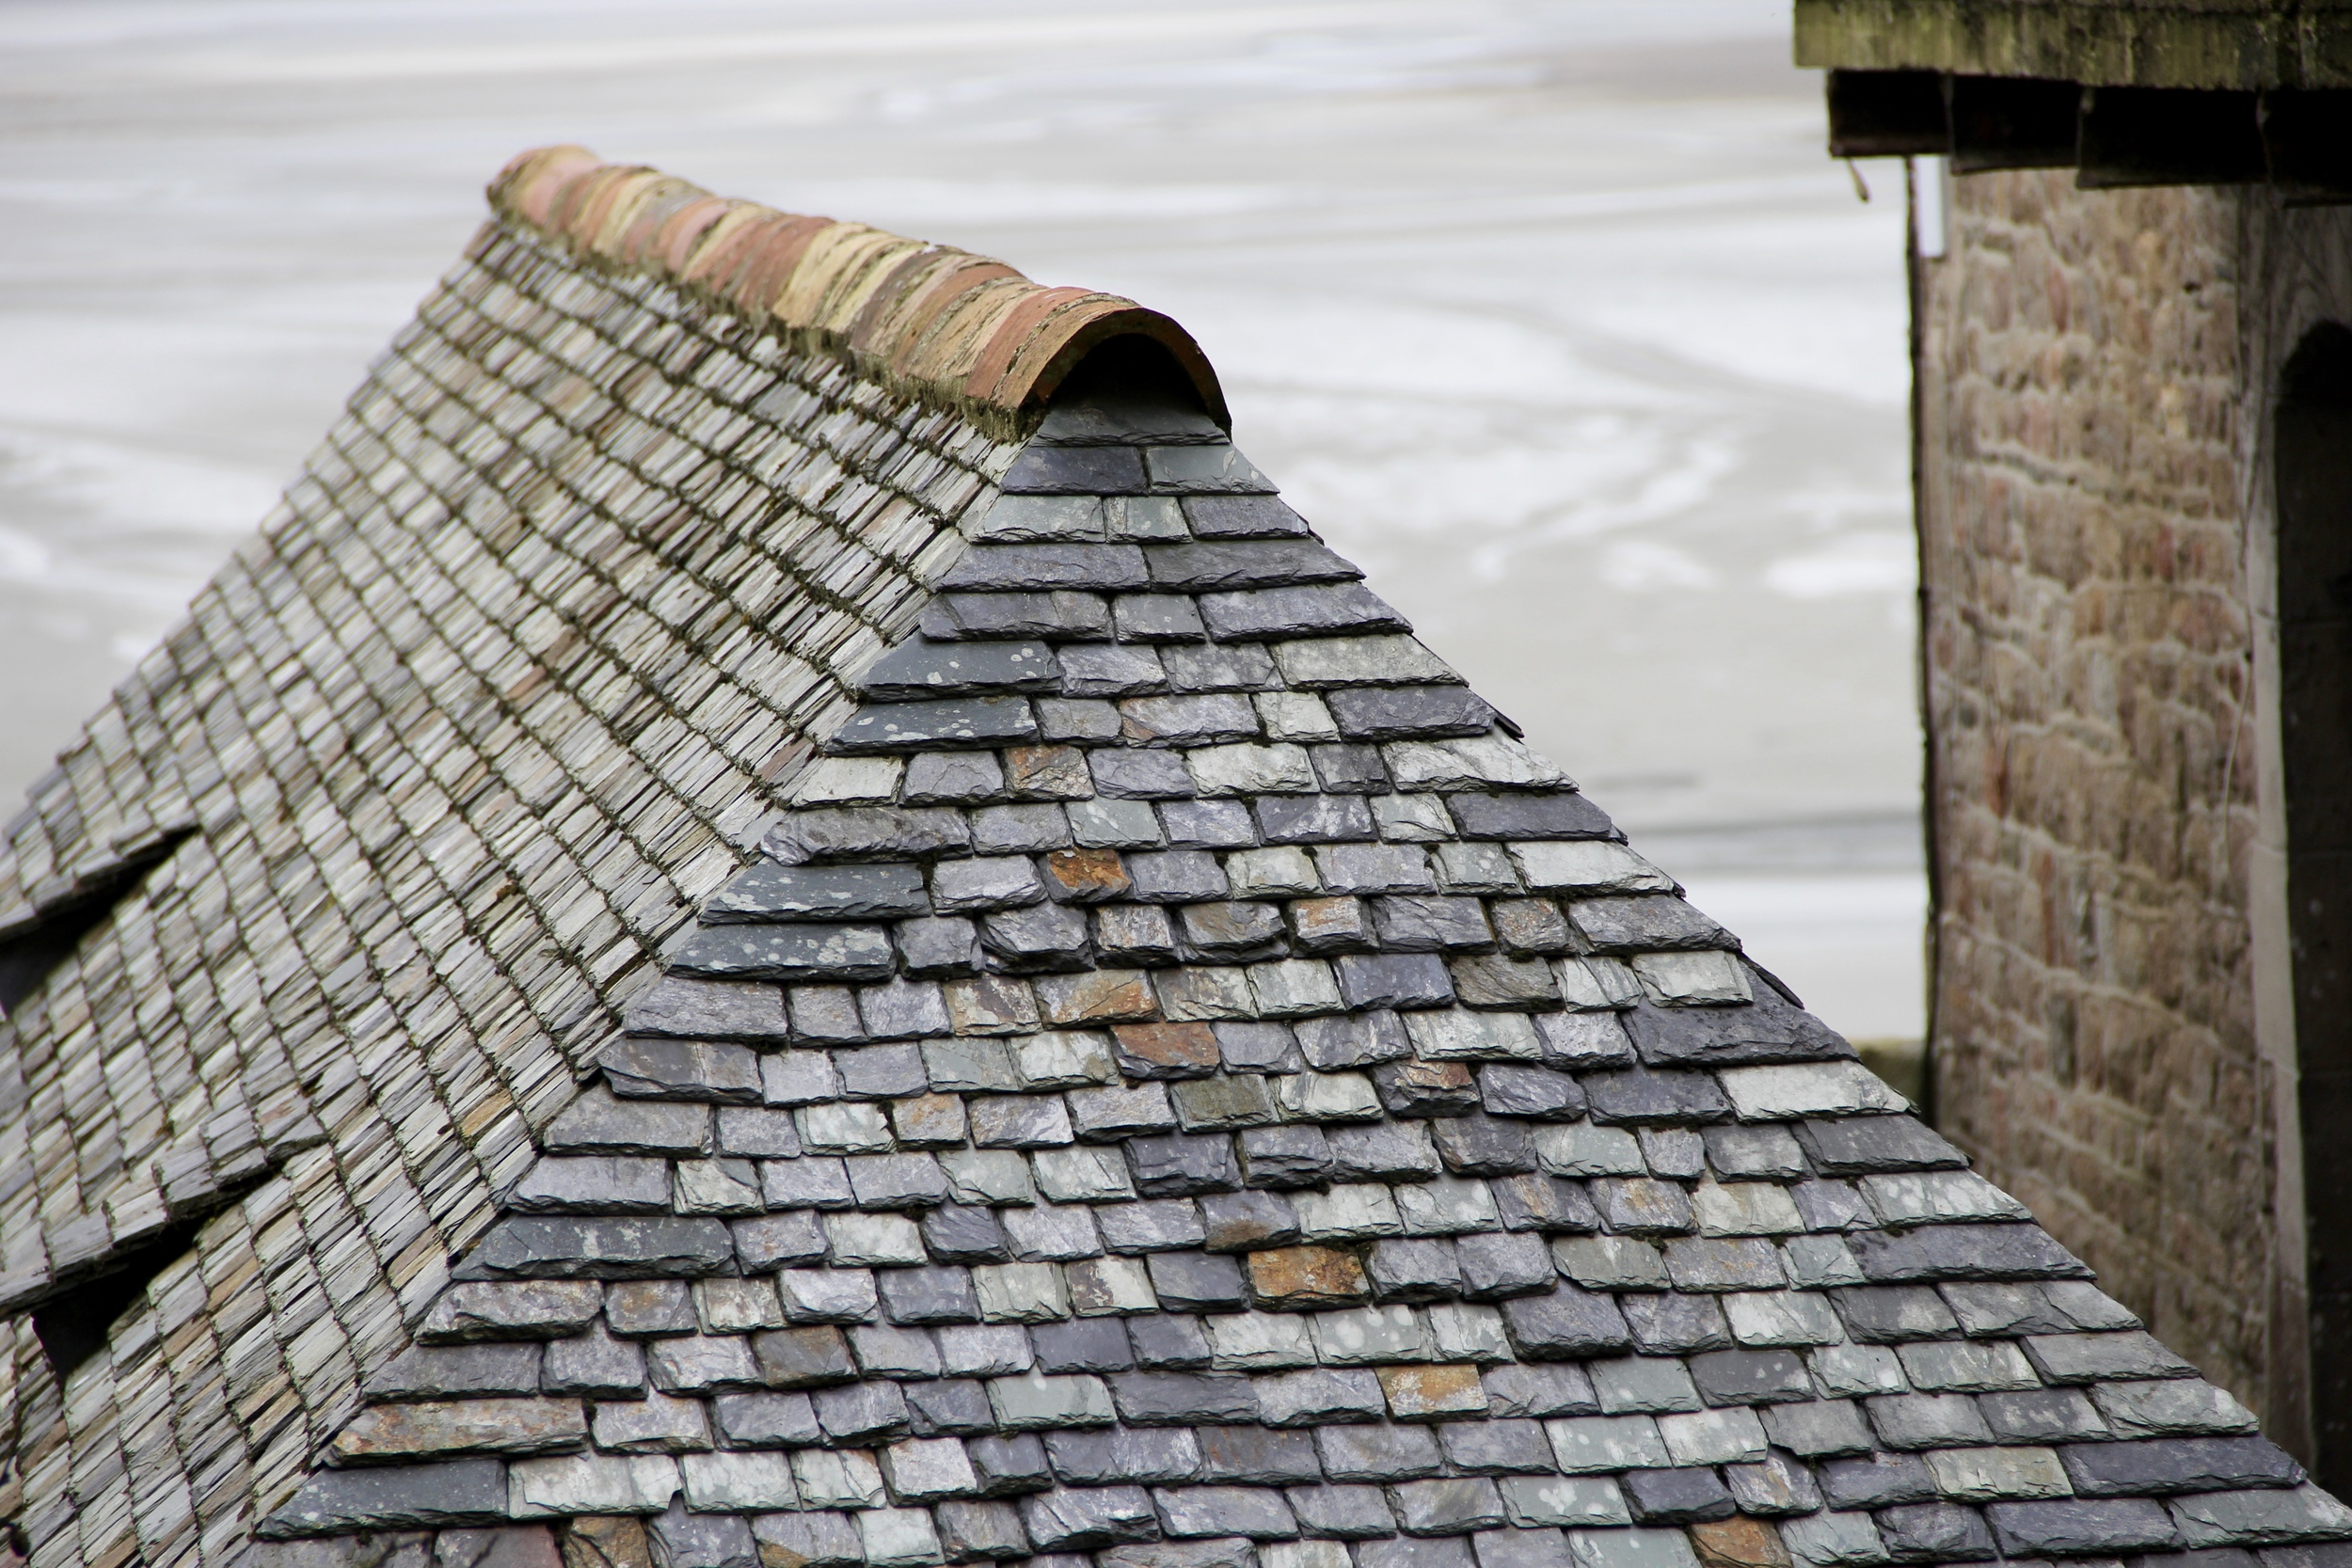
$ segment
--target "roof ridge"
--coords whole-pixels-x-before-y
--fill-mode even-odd
[[[531,230],[600,267],[657,277],[777,334],[798,352],[836,356],[863,377],[961,414],[1000,440],[1025,438],[1061,381],[1095,348],[1115,337],[1145,337],[1168,350],[1219,425],[1231,424],[1216,374],[1192,337],[1171,318],[1119,295],[1075,288],[1041,286],[1002,261],[856,223],[782,212],[754,202],[725,198],[645,166],[605,163],[584,147],[561,145],[532,150],[512,160],[486,189],[491,207],[506,226]]]

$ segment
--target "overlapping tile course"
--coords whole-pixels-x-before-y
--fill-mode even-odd
[[[1063,398],[1018,449],[840,365],[839,344],[758,341],[759,319],[534,238],[544,209],[494,227],[385,364],[255,557],[199,604],[294,620],[126,688],[237,759],[183,791],[201,831],[12,1025],[26,1062],[244,1059],[124,979],[69,1053],[49,1021],[128,942],[183,971],[245,888],[299,904],[270,966],[204,968],[285,1003],[280,1077],[204,1093],[300,1135],[61,1395],[19,1332],[19,1449],[37,1561],[160,1562],[256,1550],[281,1565],[437,1561],[794,1568],[1015,1560],[1116,1568],[1669,1568],[2263,1554],[2270,1568],[2346,1560],[2352,1519],[1873,1078],[1316,538],[1203,413],[1103,387]],[[110,832],[113,792],[59,782],[15,834],[24,887]],[[403,1252],[375,1235],[383,1183],[406,1196]],[[115,752],[193,777],[187,745]],[[153,1497],[207,1497],[177,1529]]]

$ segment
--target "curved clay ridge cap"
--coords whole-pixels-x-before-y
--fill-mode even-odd
[[[1001,261],[853,224],[794,214],[720,197],[645,166],[606,164],[582,147],[558,146],[527,151],[510,162],[487,190],[492,207],[506,223],[530,229],[605,265],[664,278],[785,337],[801,350],[839,355],[868,378],[960,412],[1001,437],[1025,435],[1058,385],[1093,348],[1113,337],[1139,335],[1163,344],[1192,381],[1209,415],[1223,426],[1231,423],[1216,372],[1190,336],[1175,321],[1122,297],[1077,289],[1041,287]]]

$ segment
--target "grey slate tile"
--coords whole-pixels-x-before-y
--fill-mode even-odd
[[[1228,642],[1206,644],[1187,643],[1164,646],[1160,655],[1171,689],[1178,692],[1250,692],[1276,689],[1279,686],[1270,656],[1260,642]]]
[[[1431,1131],[1440,1157],[1448,1169],[1462,1176],[1502,1176],[1534,1171],[1536,1164],[1534,1148],[1520,1124],[1471,1111],[1464,1115],[1446,1117],[1434,1122]]]
[[[1793,1131],[1818,1169],[1828,1175],[1861,1175],[1884,1172],[1965,1167],[1966,1160],[1956,1148],[1912,1116],[1899,1115],[1812,1119],[1798,1123]]]
[[[1464,837],[1475,840],[1609,838],[1616,836],[1614,827],[1607,816],[1581,795],[1570,789],[1485,794],[1464,793],[1448,796],[1446,804]]]
[[[2259,1436],[2164,1438],[2124,1442],[2074,1443],[2058,1450],[2076,1495],[2087,1497],[2149,1497],[2188,1492],[2210,1492],[2266,1486],[2286,1487],[2299,1484],[2304,1478],[2300,1465],[2277,1446]]]
[[[1236,449],[1229,445],[1191,444],[1148,447],[1144,453],[1151,489],[1156,493],[1216,496],[1261,496],[1272,494],[1275,487]]]
[[[1089,752],[1088,759],[1098,791],[1111,798],[1140,800],[1181,798],[1192,795],[1196,789],[1177,752],[1151,748],[1101,748]]]
[[[1592,1119],[1602,1124],[1640,1126],[1691,1126],[1732,1119],[1732,1105],[1713,1078],[1706,1074],[1683,1070],[1633,1069],[1621,1071],[1592,1071],[1580,1076]]]
[[[968,1272],[961,1267],[918,1267],[878,1271],[877,1285],[885,1313],[894,1323],[913,1325],[975,1323],[979,1312]]]
[[[1550,1293],[1515,1298],[1502,1303],[1501,1311],[1511,1344],[1521,1359],[1533,1361],[1582,1359],[1597,1354],[1623,1351],[1630,1346],[1630,1331],[1612,1297],[1564,1282]]]
[[[1142,549],[1128,544],[1062,543],[973,546],[940,583],[946,590],[1044,592],[1066,590],[1107,592],[1143,588],[1149,583]]]
[[[748,1518],[733,1513],[698,1513],[689,1512],[683,1494],[674,1498],[668,1510],[652,1520],[649,1526],[663,1568],[757,1568],[760,1559]]]
[[[1645,1524],[1683,1524],[1729,1518],[1735,1510],[1732,1496],[1713,1468],[1698,1466],[1676,1468],[1632,1470],[1622,1478],[1625,1494],[1636,1520]]]
[[[1154,1498],[1166,1534],[1180,1539],[1243,1537],[1261,1541],[1292,1539],[1299,1532],[1295,1519],[1280,1493],[1265,1487],[1204,1485],[1154,1491]]]
[[[1092,1488],[1061,1488],[1023,1497],[1019,1502],[1024,1527],[1033,1544],[1044,1551],[1089,1549],[1125,1541],[1147,1540],[1157,1533],[1157,1521],[1147,1494],[1137,1486],[1111,1486]]]
[[[1152,1252],[1146,1259],[1152,1289],[1163,1307],[1178,1311],[1233,1311],[1247,1305],[1248,1296],[1239,1265],[1230,1257],[1192,1252]]]
[[[1122,641],[1146,643],[1197,641],[1206,638],[1205,630],[1192,596],[1180,594],[1129,594],[1113,600],[1111,610],[1119,636]]]
[[[1435,1436],[1427,1428],[1391,1425],[1334,1425],[1316,1428],[1315,1442],[1325,1474],[1333,1481],[1394,1482],[1432,1475],[1442,1466],[1442,1457]]]
[[[1451,1241],[1388,1238],[1376,1241],[1364,1265],[1377,1303],[1444,1301],[1461,1295],[1461,1274]]]
[[[1254,800],[1252,807],[1263,842],[1275,845],[1305,845],[1341,843],[1369,838],[1375,832],[1374,818],[1362,796],[1352,794],[1318,793],[1304,795],[1266,795]]]
[[[1181,848],[1212,848],[1247,847],[1258,843],[1257,832],[1246,804],[1234,800],[1167,800],[1157,807],[1168,845]]]
[[[1124,446],[1059,447],[1033,443],[1025,447],[999,485],[1009,495],[1099,495],[1141,494],[1146,488],[1143,457],[1135,448]]]
[[[1138,1193],[1148,1197],[1178,1197],[1205,1193],[1232,1190],[1241,1184],[1231,1138],[1215,1134],[1201,1135],[1179,1133],[1163,1137],[1132,1139],[1124,1146]]]
[[[1434,954],[1343,955],[1332,960],[1342,994],[1351,1010],[1443,1006],[1453,1000],[1452,983],[1442,961]]]
[[[1110,636],[1112,617],[1101,595],[1081,591],[941,594],[925,606],[919,626],[923,636],[937,640],[1051,638],[1057,640],[1097,640]]]
[[[1391,786],[1390,776],[1376,746],[1366,744],[1317,744],[1310,747],[1310,755],[1317,780],[1324,790],[1329,793],[1376,795],[1388,792]]]
[[[1721,1007],[1659,1007],[1646,1001],[1625,1013],[1626,1025],[1645,1061],[1654,1065],[1716,1066],[1832,1059],[1850,1056],[1851,1049],[1834,1031],[1782,1000],[1767,987],[1757,985],[1754,1004]]]
[[[1504,1228],[1512,1230],[1534,1230],[1545,1234],[1589,1233],[1599,1228],[1600,1218],[1582,1183],[1565,1178],[1536,1172],[1494,1180],[1490,1184]]]
[[[1380,947],[1393,953],[1476,952],[1492,947],[1494,941],[1479,899],[1459,896],[1395,895],[1371,900]]]
[[[1210,1367],[1213,1350],[1197,1316],[1165,1311],[1126,1319],[1126,1326],[1137,1367],[1153,1370],[1198,1370]]]
[[[983,1497],[1007,1497],[1044,1490],[1054,1483],[1042,1443],[1035,1434],[1025,1433],[1011,1436],[981,1436],[966,1444],[967,1451],[981,1484]]]
[[[697,929],[671,957],[676,972],[716,977],[803,981],[808,980],[866,981],[887,979],[891,972],[891,951],[887,936],[880,927],[812,925],[728,925]]]
[[[2094,1438],[2107,1436],[2108,1427],[2085,1392],[2078,1388],[2042,1389],[1984,1394],[1978,1398],[1979,1408],[1997,1441],[2015,1443],[2052,1443],[2075,1438]]]
[[[1400,1523],[1407,1534],[1419,1536],[1457,1535],[1498,1528],[1506,1522],[1500,1494],[1493,1481],[1481,1475],[1407,1481],[1393,1488]]]
[[[609,1045],[597,1059],[616,1093],[628,1098],[667,1097],[684,1100],[757,1104],[762,1101],[757,1059],[748,1047],[719,1042],[625,1037]]]
[[[1066,646],[1059,660],[1062,673],[1061,693],[1072,698],[1110,698],[1165,689],[1168,676],[1158,657],[1150,647],[1105,643]]]
[[[1880,1452],[1858,1458],[1832,1458],[1817,1468],[1818,1480],[1829,1507],[1837,1510],[1873,1509],[1932,1500],[1937,1497],[1937,1487],[1924,1462],[1915,1453]]]
[[[1016,1508],[1002,1502],[950,1499],[935,1505],[933,1513],[942,1549],[950,1562],[1011,1560],[1028,1556],[1031,1549]],[[865,1561],[862,1547],[848,1568]],[[829,1568],[812,1560],[803,1568]],[[809,1553],[793,1546],[795,1555],[808,1559]]]
[[[2020,1343],[2036,1370],[2049,1383],[2059,1385],[2188,1375],[2195,1370],[2143,1331],[2127,1331],[2117,1333],[2026,1337]],[[2029,1229],[2047,1243],[2038,1227],[2021,1227],[2013,1228]]]
[[[900,860],[960,851],[969,845],[969,826],[962,812],[940,807],[852,806],[837,808],[796,810],[778,821],[762,841],[761,849],[787,863]]]
[[[1142,1428],[1112,1427],[1093,1430],[1048,1432],[1044,1436],[1048,1458],[1058,1480],[1068,1485],[1104,1485],[1126,1481],[1153,1484],[1192,1480],[1200,1466],[1198,1445],[1190,1431],[1181,1427]]]
[[[699,979],[679,975],[665,975],[627,1008],[624,1024],[627,1034],[691,1038],[756,1041],[781,1039],[789,1034],[780,991],[768,984]]]
[[[1121,1419],[1135,1427],[1189,1427],[1203,1424],[1225,1424],[1258,1420],[1259,1412],[1250,1379],[1227,1373],[1150,1370],[1120,1374],[1107,1380]]]
[[[1581,1367],[1572,1363],[1546,1363],[1528,1365],[1506,1363],[1485,1370],[1480,1376],[1487,1400],[1489,1416],[1502,1418],[1566,1417],[1594,1414],[1598,1408],[1589,1378]]]
[[[764,1449],[817,1446],[824,1439],[807,1393],[760,1391],[719,1395],[712,1402],[719,1432],[729,1448]]]
[[[1217,591],[1261,588],[1283,589],[1304,584],[1353,581],[1362,573],[1318,542],[1306,538],[1278,538],[1239,541],[1216,541],[1152,547],[1145,551],[1153,586],[1221,597]]]
[[[832,866],[787,866],[763,859],[742,871],[706,901],[700,914],[706,924],[796,920],[844,921],[899,918],[930,912],[919,867],[904,863]]]
[[[855,755],[911,752],[935,747],[946,748],[1028,743],[1040,736],[1037,719],[1026,698],[1008,695],[911,701],[870,705],[860,709],[830,738],[829,749],[837,754]]]
[[[1522,1232],[1467,1234],[1456,1239],[1455,1251],[1465,1297],[1474,1301],[1492,1302],[1549,1291],[1556,1279],[1548,1245],[1540,1235]]]
[[[1629,954],[1671,950],[1689,950],[1736,946],[1735,941],[1718,924],[1670,894],[1577,898],[1565,905],[1569,921],[1595,953]]]
[[[1201,1452],[1201,1481],[1266,1488],[1311,1483],[1322,1479],[1311,1432],[1272,1430],[1258,1425],[1205,1425],[1195,1430]]]
[[[446,1527],[497,1523],[504,1514],[506,1490],[505,1466],[496,1460],[477,1459],[437,1464],[312,1471],[291,1499],[254,1528],[257,1538],[267,1540],[362,1529]]]
[[[1288,505],[1269,495],[1216,495],[1192,494],[1183,500],[1183,514],[1196,538],[1207,540],[1301,536],[1310,532],[1305,520]]]
[[[1638,1351],[1655,1354],[1678,1354],[1728,1348],[1732,1342],[1729,1326],[1716,1299],[1708,1295],[1672,1291],[1661,1293],[1627,1295],[1620,1304]]]
[[[1873,1449],[1876,1441],[1858,1404],[1850,1400],[1813,1401],[1767,1405],[1760,1413],[1769,1439],[1775,1446],[1806,1460],[1864,1453]]]
[[[1411,630],[1409,621],[1359,582],[1343,582],[1322,585],[1263,588],[1253,591],[1206,593],[1200,604],[1211,637],[1219,641],[1274,639]]]
[[[1205,1248],[1211,1252],[1247,1252],[1294,1244],[1299,1240],[1298,1221],[1290,1204],[1277,1194],[1258,1189],[1228,1194],[1205,1194],[1198,1199],[1205,1232]]]
[[[1034,1325],[1028,1332],[1038,1367],[1047,1373],[1109,1372],[1126,1370],[1133,1364],[1132,1350],[1124,1329],[1116,1318],[1090,1318]]]
[[[1259,1418],[1272,1429],[1300,1429],[1327,1424],[1381,1420],[1387,1415],[1387,1402],[1378,1379],[1370,1371],[1349,1369],[1312,1368],[1252,1379],[1252,1386],[1259,1402]]]
[[[1445,1423],[1438,1428],[1441,1447],[1448,1459],[1456,1468],[1477,1475],[1538,1474],[1557,1473],[1557,1462],[1541,1424],[1532,1419],[1497,1416],[1490,1412],[1486,1418]]]
[[[1813,1399],[1813,1384],[1800,1356],[1788,1350],[1727,1349],[1692,1356],[1689,1364],[1693,1380],[1710,1405],[1766,1404]]]
[[[1475,1085],[1467,1068],[1460,1063],[1408,1060],[1377,1064],[1372,1074],[1382,1106],[1393,1117],[1423,1118],[1447,1118],[1470,1114],[1478,1103]]]
[[[1874,1519],[1891,1560],[1897,1562],[1959,1562],[1987,1560],[1996,1555],[1991,1532],[1978,1510],[1939,1502],[1899,1506],[1880,1513]]]
[[[1927,1225],[1900,1233],[1868,1230],[1851,1232],[1846,1242],[1866,1275],[1875,1281],[2087,1277],[2090,1271],[2034,1224],[1962,1224]]]
[[[458,1277],[612,1278],[691,1277],[723,1272],[734,1264],[733,1243],[724,1223],[717,1219],[662,1216],[603,1217],[516,1216],[500,1220],[469,1260],[456,1271]]]
[[[2162,1504],[2144,1498],[2113,1499],[1995,1502],[1985,1510],[2001,1551],[2010,1557],[2113,1555],[2168,1548],[2180,1539]]]
[[[476,1343],[470,1344],[412,1346],[364,1382],[363,1394],[370,1402],[533,1394],[540,1392],[541,1347],[536,1343]]]
[[[1991,1433],[1970,1397],[1955,1394],[1907,1394],[1872,1398],[1866,1402],[1868,1418],[1881,1441],[1890,1449],[1908,1451],[1991,1442]]]
[[[1829,1297],[1852,1337],[1863,1343],[1899,1344],[1916,1340],[1958,1338],[1961,1328],[1944,1300],[1929,1286],[1869,1286],[1830,1291]]]
[[[1396,1535],[1395,1520],[1377,1486],[1345,1484],[1291,1488],[1285,1495],[1307,1535],[1324,1539],[1375,1541]],[[1409,1543],[1410,1549],[1422,1555],[1409,1562],[1398,1558],[1389,1568],[1469,1568],[1466,1552],[1460,1560],[1439,1565],[1428,1554],[1438,1549],[1427,1543]]]
[[[1573,1120],[1584,1114],[1585,1096],[1581,1085],[1572,1076],[1558,1070],[1491,1062],[1477,1069],[1481,1101],[1489,1115],[1542,1120]]]
[[[1362,1068],[1409,1055],[1413,1048],[1400,1018],[1392,1011],[1383,1009],[1343,1015],[1328,1015],[1299,1020],[1292,1027],[1307,1064],[1321,1072]]]
[[[869,699],[882,702],[921,701],[928,698],[1053,689],[1059,676],[1054,650],[1039,641],[934,641],[917,635],[887,650],[858,682],[857,690]]]
[[[1326,1131],[1333,1151],[1335,1177],[1343,1180],[1418,1180],[1437,1175],[1441,1167],[1425,1124],[1386,1122],[1331,1127]]]

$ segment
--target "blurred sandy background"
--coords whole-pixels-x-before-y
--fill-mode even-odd
[[[1563,0],[1559,3],[1134,4],[877,0],[812,4],[100,0],[0,8],[0,799],[14,797],[274,499],[376,352],[482,218],[481,184],[517,149],[564,139],[783,207],[858,219],[1004,257],[1038,278],[1126,292],[1186,323],[1224,375],[1243,447],[1385,595],[1833,1024],[1861,1037],[1919,1033],[1920,921],[1899,168],[1866,167],[1873,202],[1823,152],[1819,77],[1788,66],[1786,7],[1767,0]]]

